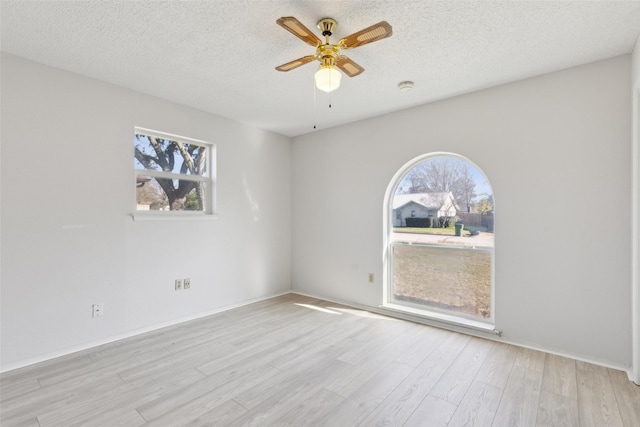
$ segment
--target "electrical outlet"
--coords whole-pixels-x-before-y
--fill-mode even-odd
[[[183,280],[181,279],[176,279],[175,282],[175,289],[176,291],[184,289],[183,288]]]
[[[185,290],[190,289],[190,278],[185,278],[183,282],[183,286]]]
[[[374,273],[369,273],[368,275],[368,279],[369,283],[374,283]]]
[[[103,312],[104,309],[103,304],[93,304],[92,307],[92,317],[94,318],[98,317],[102,317],[104,313]]]

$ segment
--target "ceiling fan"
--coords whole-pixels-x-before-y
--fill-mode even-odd
[[[350,77],[357,76],[363,72],[364,68],[339,52],[342,50],[354,48],[386,38],[392,35],[392,26],[385,21],[380,22],[348,36],[342,39],[336,44],[331,44],[329,40],[338,23],[332,18],[321,18],[317,23],[317,27],[325,38],[324,42],[294,17],[282,17],[275,22],[308,44],[316,48],[315,55],[308,55],[278,66],[276,70],[286,72],[316,60],[320,62],[320,67],[314,76],[317,88],[326,92],[330,92],[338,88],[340,84],[341,75],[336,67]]]

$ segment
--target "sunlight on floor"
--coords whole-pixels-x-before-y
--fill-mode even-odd
[[[397,322],[401,320],[380,315],[363,310],[349,308],[333,307],[320,307],[312,304],[294,303],[295,305],[319,311],[331,314],[348,314],[360,317],[376,319],[384,320],[388,321]]]
[[[380,315],[373,313],[367,311],[354,309],[344,308],[330,307],[330,309],[339,311],[345,313],[350,314],[361,317],[371,318],[396,322],[401,320]]]
[[[308,304],[294,303],[295,305],[315,310],[327,313],[341,315],[342,313],[325,308],[320,307]]]

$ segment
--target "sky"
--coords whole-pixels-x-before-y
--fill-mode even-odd
[[[476,200],[480,200],[492,195],[492,189],[487,179],[481,170],[471,162],[459,157],[447,156],[440,156],[436,157],[431,157],[418,163],[419,164],[435,160],[446,158],[450,159],[451,161],[464,163],[470,172],[475,184],[475,191],[477,195]],[[411,185],[408,182],[407,177],[411,169],[409,169],[397,189],[403,188],[407,188]]]

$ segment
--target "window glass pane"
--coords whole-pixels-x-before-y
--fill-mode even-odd
[[[201,145],[156,137],[154,136],[136,133],[134,141],[135,145],[135,168],[139,170],[152,170],[180,174],[204,176],[207,172],[207,167],[206,160],[207,156],[206,147]]]
[[[492,252],[488,250],[448,248],[417,245],[394,244],[392,248],[393,254],[393,292],[391,296],[393,302],[419,306],[437,310],[452,311],[461,316],[470,317],[489,318],[491,301],[491,260]]]
[[[426,159],[412,167],[401,179],[392,201],[393,230],[390,240],[397,241],[436,244],[457,245],[461,244],[488,247],[494,247],[493,230],[494,207],[492,190],[484,174],[471,163],[461,158],[439,156]]]
[[[168,211],[205,211],[206,202],[206,182],[152,177],[146,176],[138,176],[136,192],[137,210]]]

